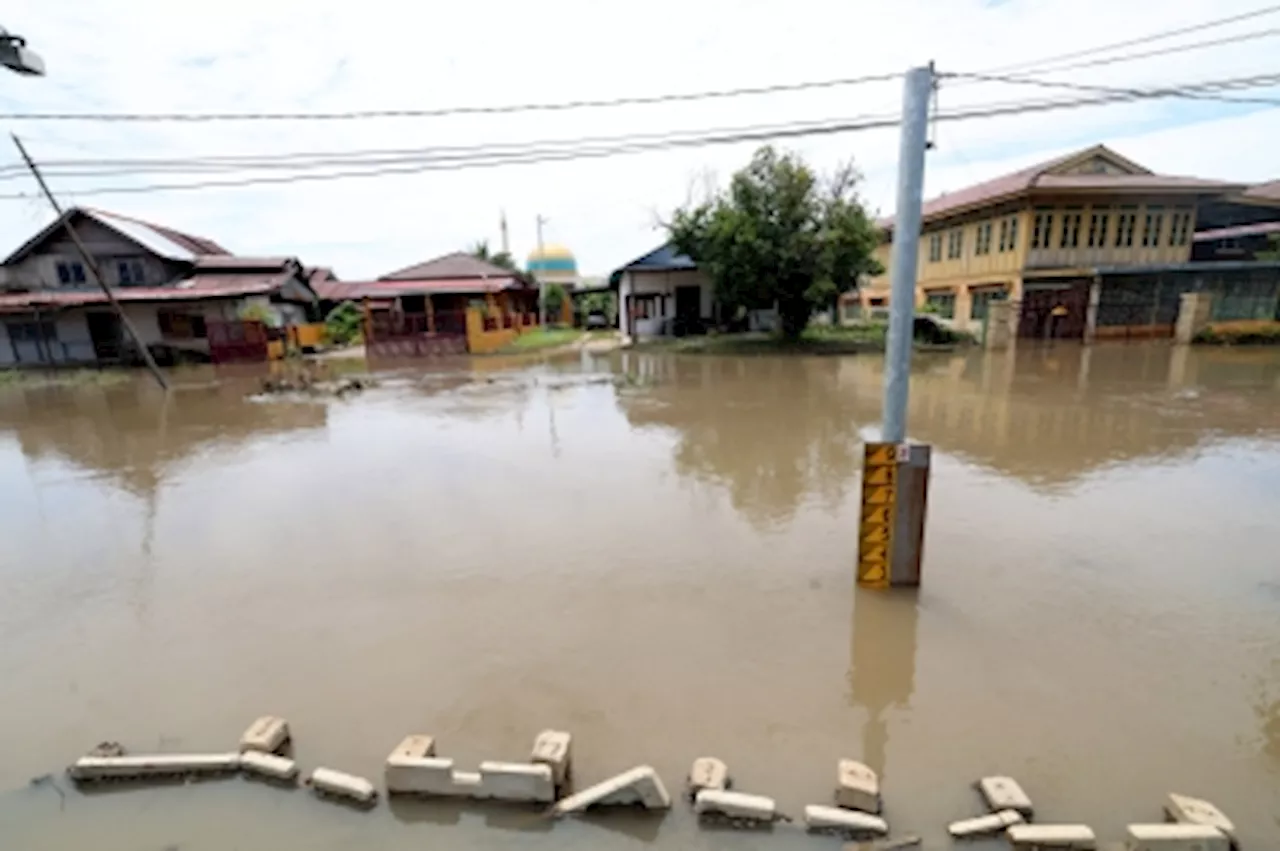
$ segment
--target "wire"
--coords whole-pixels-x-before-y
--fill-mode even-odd
[[[548,150],[512,151],[496,154],[465,155],[423,160],[412,164],[312,174],[295,174],[163,184],[90,188],[70,193],[79,196],[142,193],[212,188],[221,188],[423,173],[432,171],[483,168],[595,158],[648,151],[853,132],[897,126],[901,121],[897,116],[841,121],[820,125],[767,128],[758,131],[635,142],[622,137],[613,143]],[[1101,105],[1167,96],[1165,92],[1127,92],[1100,94],[1090,98],[1062,99],[954,111],[937,115],[938,121],[955,121],[1025,114],[1059,109]],[[26,198],[25,194],[0,195],[0,199]],[[1223,85],[1226,81],[1203,85]]]
[[[1036,67],[1033,73],[1056,73],[1064,71],[1113,64],[1213,47],[1272,37],[1280,34],[1280,29],[1274,28],[1217,39],[1191,43],[1138,53],[1126,54],[1116,57],[1105,57],[1078,63],[1048,67]]]
[[[1073,83],[1064,81],[1053,81],[1021,76],[968,73],[955,73],[946,75],[964,79],[987,82],[996,82],[1080,91],[1122,94],[1143,92],[1144,90]],[[1280,106],[1280,98],[1252,97],[1237,97],[1194,91],[1182,86],[1173,85],[1158,91],[1163,95],[1218,102]],[[1247,88],[1280,84],[1280,73],[1236,80],[1231,86],[1223,85],[1223,89]]]
[[[560,111],[576,109],[606,108],[762,95],[893,81],[903,76],[900,71],[858,77],[710,91],[592,100],[486,106],[464,106],[429,109],[360,110],[341,112],[287,113],[16,113],[0,114],[0,119],[40,121],[174,122],[313,120],[325,121],[367,119],[428,118],[458,115],[480,115]]]
[[[983,73],[1000,73],[1017,70],[1024,70],[1031,66],[1036,66],[1108,52],[1124,47],[1129,47],[1218,27],[1237,22],[1280,12],[1280,5],[1273,5],[1249,12],[1169,30],[1086,49],[990,69]]]

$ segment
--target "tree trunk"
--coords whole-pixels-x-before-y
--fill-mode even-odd
[[[781,335],[785,340],[793,342],[798,340],[807,326],[813,306],[807,300],[803,299],[781,301],[778,303],[779,325]]]

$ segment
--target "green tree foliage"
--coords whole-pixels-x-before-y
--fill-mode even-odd
[[[872,254],[878,243],[878,230],[856,194],[860,175],[850,163],[823,181],[800,158],[764,147],[757,151],[749,165],[734,175],[728,188],[700,204],[677,210],[667,227],[672,241],[678,249],[695,260],[713,281],[719,301],[732,309],[778,308],[782,336],[793,340],[801,336],[813,311],[831,306],[840,293],[856,288],[860,276],[883,272]]]
[[[518,271],[517,265],[512,257],[508,252],[502,251],[491,253],[487,240],[480,240],[473,244],[468,251],[472,256],[490,263],[501,268],[513,271]]]
[[[562,307],[568,296],[563,286],[558,283],[551,283],[546,285],[544,293],[544,304],[547,320],[549,324],[559,320],[561,313]]]
[[[339,345],[346,345],[351,343],[359,337],[362,331],[363,313],[360,307],[351,301],[344,301],[331,310],[325,319],[325,335],[330,342]]]

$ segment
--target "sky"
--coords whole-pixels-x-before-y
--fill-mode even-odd
[[[886,4],[861,0],[652,0],[636,5],[580,0],[474,0],[464,3],[309,0],[227,0],[211,5],[135,0],[5,0],[0,25],[23,36],[46,60],[45,78],[0,74],[0,130],[20,135],[37,162],[426,148],[645,134],[845,119],[900,112],[902,84],[898,80],[766,95],[599,109],[345,121],[130,123],[29,121],[5,117],[20,112],[298,112],[440,108],[623,98],[892,74],[931,61],[944,73],[981,72],[1263,8],[1264,0],[898,0]],[[585,160],[244,187],[97,195],[91,189],[208,179],[210,175],[50,175],[62,203],[100,207],[212,238],[241,255],[297,256],[308,265],[330,266],[346,281],[369,278],[485,240],[500,248],[500,215],[506,211],[512,252],[520,259],[536,246],[536,217],[545,216],[545,241],[569,245],[585,275],[602,275],[663,243],[660,223],[672,210],[726,179],[751,158],[754,142]],[[1158,172],[1245,181],[1280,179],[1280,109],[1267,105],[1167,100],[937,124],[927,164],[926,195],[933,196],[1099,141]],[[1151,87],[1274,73],[1280,14],[1275,13],[1173,39],[1115,51],[1128,53],[1276,28],[1276,35],[1214,48],[1039,76],[1088,86]],[[892,128],[781,141],[822,173],[852,160],[864,174],[863,198],[874,211],[892,213],[899,134]],[[0,195],[26,194],[0,201],[0,253],[8,253],[53,217],[29,177],[2,170],[21,161],[6,141],[0,145]],[[939,109],[1060,96],[1054,90],[943,78]],[[1276,87],[1240,94],[1280,97]]]

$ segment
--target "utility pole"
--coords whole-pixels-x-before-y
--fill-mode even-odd
[[[923,188],[925,155],[928,144],[929,109],[934,87],[933,64],[908,71],[905,78],[899,157],[899,175],[892,237],[890,313],[886,344],[882,441],[864,445],[862,503],[859,521],[857,579],[864,588],[919,587],[920,581],[931,451],[930,445],[905,443]]]
[[[545,290],[544,278],[546,269],[541,269],[536,275],[538,286],[539,320],[539,326],[545,328],[546,321]],[[538,213],[536,218],[537,252],[539,263],[545,263],[544,250],[543,225],[549,220]]]
[[[914,311],[922,206],[925,152],[927,147],[929,109],[934,83],[934,68],[930,65],[909,70],[905,79],[899,158],[899,172],[892,239],[890,309],[886,351],[882,440],[889,443],[901,443],[906,437],[910,360],[912,351]]]
[[[0,65],[19,74],[34,76],[44,76],[45,68],[43,60],[37,53],[27,48],[26,41],[23,37],[9,33],[4,27],[0,26]]]
[[[16,134],[10,134],[21,155],[58,217],[63,220],[65,229],[89,271],[102,290],[112,308],[120,319],[121,324],[137,347],[143,360],[162,390],[168,391],[168,383],[137,331],[124,312],[105,280],[97,263],[78,236],[72,224],[70,216],[66,216],[63,210],[47,185],[42,175]]]

